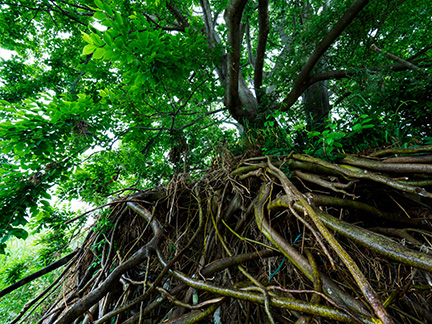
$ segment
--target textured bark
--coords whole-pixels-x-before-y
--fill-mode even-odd
[[[166,7],[167,5],[168,10],[173,14],[176,19],[183,28],[187,27],[191,26],[190,25],[186,18],[174,4],[170,2],[167,2]]]
[[[227,80],[225,98],[225,102],[226,106],[233,117],[235,119],[242,124],[246,122],[253,122],[257,115],[257,103],[255,98],[248,88],[246,83],[240,74],[240,67],[241,45],[242,36],[241,29],[241,19],[247,0],[231,0],[225,11],[224,17],[228,28],[228,42],[231,46],[231,49],[227,56]]]
[[[246,41],[248,56],[249,64],[255,69],[256,62],[256,58],[253,54],[252,51],[252,47],[250,33],[250,24],[249,19],[246,24]]]
[[[270,26],[268,14],[268,0],[259,0],[259,31],[257,51],[256,58],[254,80],[254,87],[258,102],[261,102],[262,92],[263,71],[266,47]]]
[[[327,85],[327,81],[322,81],[314,84],[307,88],[303,95],[303,102],[306,115],[307,125],[308,130],[319,130],[323,129],[330,110],[329,99]]]

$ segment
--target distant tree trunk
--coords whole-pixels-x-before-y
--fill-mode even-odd
[[[307,130],[321,130],[325,127],[326,123],[329,113],[330,109],[328,91],[327,85],[327,81],[322,81],[313,84],[304,92],[302,96],[305,114],[306,114]]]
[[[306,115],[307,129],[310,130],[320,130],[324,129],[330,108],[327,84],[327,81],[323,81],[310,85],[305,91],[302,95],[304,110]],[[325,68],[322,57],[316,64],[320,71],[325,70]],[[307,10],[305,13],[305,17],[310,16],[312,12],[310,6],[307,6]],[[328,1],[325,1],[323,8],[323,11],[326,11],[328,6]],[[314,15],[317,13],[313,13]]]

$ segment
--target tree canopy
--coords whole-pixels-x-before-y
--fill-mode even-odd
[[[25,238],[28,232],[22,227],[33,219],[42,226],[54,226],[52,197],[66,201],[77,199],[95,205],[102,205],[121,195],[155,187],[182,177],[192,182],[202,176],[202,171],[222,166],[226,152],[248,156],[306,154],[328,161],[341,160],[351,165],[367,163],[351,161],[347,154],[372,152],[374,148],[413,148],[432,144],[431,120],[432,102],[431,55],[432,5],[429,0],[348,1],[338,0],[255,1],[247,0],[130,1],[76,0],[21,0],[17,1],[0,1],[0,46],[15,53],[10,60],[0,60],[0,253],[4,252],[7,240],[12,236]],[[372,306],[383,323],[388,317]],[[411,195],[426,190],[409,188]],[[283,184],[283,177],[270,167]]]

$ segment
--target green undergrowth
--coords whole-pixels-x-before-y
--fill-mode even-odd
[[[11,239],[8,243],[5,255],[0,255],[0,290],[2,290],[11,284],[19,280],[44,267],[44,263],[41,257],[41,248],[34,244],[40,240],[40,235],[32,235],[27,240],[23,240],[15,238]],[[54,281],[60,269],[47,274],[0,298],[0,323],[5,324],[10,323],[12,319],[17,316],[25,304],[37,296]],[[36,319],[40,314],[40,308],[33,315]],[[33,323],[30,318],[28,323]],[[48,303],[53,300],[45,300]]]
[[[328,118],[321,126],[308,131],[306,123],[290,123],[289,119],[284,119],[277,112],[268,116],[263,128],[258,129],[246,127],[241,135],[238,143],[232,147],[235,154],[241,154],[243,150],[252,150],[265,155],[287,155],[293,152],[306,154],[329,161],[333,161],[347,154],[360,153],[366,153],[372,150],[385,147],[392,147],[405,148],[410,146],[427,145],[432,145],[432,134],[412,128],[409,120],[402,121],[396,113],[374,113],[359,111],[358,113],[342,112]]]
[[[28,224],[22,229],[30,234],[25,240],[13,237],[8,240],[5,254],[0,254],[0,291],[20,280],[44,268],[70,253],[75,246],[80,244],[79,228],[83,225],[81,221],[70,224],[65,223],[81,212],[74,212],[67,206],[58,207],[54,206],[42,210],[35,219]],[[54,282],[63,268],[59,268],[36,279],[0,298],[0,324],[8,324],[15,318],[27,303],[36,297]],[[29,318],[25,323],[35,323],[39,320],[32,321],[32,318],[37,319],[44,310],[44,305],[49,305],[58,294],[54,292],[49,295]]]

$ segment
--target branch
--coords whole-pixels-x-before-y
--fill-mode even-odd
[[[412,69],[418,71],[422,73],[424,73],[419,67],[405,60],[390,53],[385,53],[385,56],[388,58],[401,64],[405,64],[408,69]],[[384,51],[383,50],[379,48],[374,44],[372,44],[370,48],[371,48],[372,51],[378,54],[380,54]]]
[[[308,82],[303,85],[304,91],[311,85],[317,82],[331,79],[333,80],[346,78],[357,75],[359,72],[370,71],[376,72],[384,70],[390,70],[395,72],[402,71],[411,69],[405,64],[399,63],[395,64],[382,66],[373,66],[355,69],[339,70],[323,72],[314,74],[309,77],[307,81]]]
[[[40,270],[22,279],[15,283],[0,291],[0,298],[19,288],[28,283],[54,270],[66,264],[75,257],[75,256],[78,251],[78,249],[59,260]]]
[[[350,91],[346,91],[346,92],[342,94],[343,95],[339,97],[331,106],[332,107],[331,110],[334,107],[338,106],[341,102],[352,94],[352,92]]]
[[[240,25],[242,16],[247,0],[231,0],[227,6],[224,16],[228,29],[228,43],[231,47],[231,51],[228,53],[227,66],[227,82],[225,98],[226,100],[226,105],[229,110],[231,115],[238,121],[243,124],[245,119],[252,121],[256,118],[256,109],[243,109],[242,106],[249,108],[246,103],[242,104],[242,100],[240,98],[239,84],[242,80],[241,89],[243,92],[247,87],[244,80],[240,76],[240,68],[241,46],[242,35]]]
[[[183,28],[188,27],[190,27],[190,25],[186,18],[175,5],[170,2],[167,2],[166,5],[168,9],[174,16],[181,25]]]
[[[431,48],[432,50],[432,44],[428,46],[427,46],[421,50],[420,51],[409,58],[408,61],[411,61],[415,59],[429,51]]]
[[[140,127],[142,126],[132,127],[138,129],[150,131],[164,131],[175,132],[179,132],[191,126],[192,126],[201,120],[213,114],[214,114],[218,113],[226,109],[219,109],[214,111],[206,112],[201,116],[197,118],[189,123],[182,126],[178,128],[168,127]],[[174,119],[175,117],[176,113],[173,117]],[[131,127],[128,131],[132,129]]]
[[[160,129],[157,134],[150,139],[145,147],[141,152],[144,156],[144,161],[147,158],[148,154],[150,151],[151,147],[154,143],[158,137],[159,137],[163,130],[164,129]]]
[[[74,81],[72,85],[69,93],[72,94],[73,92],[75,87],[80,79],[84,74],[85,73],[84,69],[83,69],[78,76]],[[84,66],[85,66],[89,63],[91,56],[92,58],[93,53],[91,53],[86,56],[86,61],[85,59]]]
[[[200,0],[200,2],[203,12],[203,18],[206,34],[210,41],[215,42],[214,31],[214,23],[212,19],[211,12],[210,4],[209,4],[208,0]],[[210,47],[212,46],[210,43]]]
[[[13,6],[20,8],[24,8],[27,10],[37,11],[51,13],[49,12],[54,12],[65,15],[66,16],[76,22],[82,25],[87,26],[87,24],[82,22],[76,18],[70,15],[72,13],[69,11],[63,10],[62,8],[57,5],[57,4],[53,3],[51,7],[49,7],[46,5],[37,8],[35,7],[30,7],[25,5],[13,3],[10,3],[6,1],[2,1],[1,0],[0,5],[4,5]],[[82,13],[82,15],[91,16],[94,14],[92,13]],[[54,9],[54,7],[58,7],[58,10]]]
[[[254,81],[254,86],[258,102],[260,102],[262,95],[261,89],[263,77],[263,70],[265,55],[266,45],[270,28],[268,13],[268,8],[269,0],[259,0],[259,30],[257,51],[256,58],[255,70]]]
[[[305,87],[305,83],[308,81],[309,75],[312,70],[321,57],[355,18],[364,7],[368,4],[369,0],[355,0],[350,7],[333,27],[330,31],[317,46],[316,48],[302,68],[294,84],[292,89],[288,95],[279,106],[280,111],[287,111],[292,106],[307,87]]]
[[[65,1],[59,1],[62,3],[70,6],[73,7],[84,10],[88,10],[88,11],[93,13],[97,11],[95,10],[90,7],[85,5],[73,4],[69,3]]]
[[[255,69],[256,62],[256,58],[253,56],[252,49],[250,34],[250,25],[249,20],[247,20],[246,25],[246,41],[248,56],[249,64]]]
[[[214,29],[217,23],[217,20],[219,16],[219,12],[215,12],[214,17],[212,17],[211,7],[208,0],[200,0],[200,4],[203,12],[204,33],[208,38],[208,45],[211,50],[215,49],[216,45],[221,43],[221,40],[215,29]],[[225,87],[226,85],[226,67],[227,63],[223,55],[222,55],[219,62],[215,62],[217,74],[221,83]]]
[[[82,22],[78,19],[72,16],[70,12],[63,9],[58,5],[55,2],[51,1],[51,2],[53,6],[58,8],[60,10],[59,14],[60,13],[66,16],[72,20],[82,25],[87,27],[89,25],[87,24]],[[89,16],[93,16],[93,13],[89,13],[88,17]],[[59,11],[53,10],[54,11],[58,12]]]
[[[184,32],[185,30],[185,28],[180,26],[174,27],[162,26],[149,15],[144,12],[145,13],[141,13],[147,18],[147,21],[155,25],[157,29],[160,29],[166,31],[175,31]]]
[[[204,79],[201,83],[197,84],[193,90],[191,92],[188,97],[185,101],[179,108],[183,110],[191,99],[192,97],[195,93],[201,86],[207,82],[210,77],[209,75],[208,77]]]

